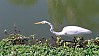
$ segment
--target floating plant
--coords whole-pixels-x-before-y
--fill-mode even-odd
[[[17,28],[15,24],[14,23],[14,28],[15,28],[14,32],[11,34],[6,31],[8,30],[3,31],[6,33],[7,33],[8,37],[0,41],[0,56],[99,56],[99,37],[94,38],[96,39],[87,40],[83,40],[83,38],[79,37],[77,37],[77,39],[73,41],[66,41],[64,40],[60,37],[53,37],[49,39],[44,38],[42,37],[38,39],[35,37],[35,33],[34,35],[30,35],[29,37],[23,36],[25,35],[20,34],[20,32]],[[55,42],[49,42],[53,40]]]

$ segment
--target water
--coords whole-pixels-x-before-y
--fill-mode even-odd
[[[50,22],[54,25],[55,29],[55,31],[61,31],[64,26],[71,25],[77,25],[92,30],[93,33],[91,35],[87,35],[84,37],[86,37],[85,39],[95,38],[95,37],[99,36],[99,1],[97,0],[74,0],[76,1],[72,0],[0,0],[0,39],[6,38],[6,36],[3,31],[4,31],[6,28],[9,33],[13,33],[14,29],[13,24],[16,24],[17,28],[22,32],[20,33],[26,36],[28,36],[32,34],[36,34],[36,38],[44,37],[47,38],[54,36],[49,30],[50,27],[47,25],[35,25],[34,23],[39,21],[46,20]],[[61,36],[65,39],[71,39],[73,38],[69,38],[66,36]]]

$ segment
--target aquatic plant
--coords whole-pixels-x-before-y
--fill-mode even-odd
[[[8,37],[4,39],[3,38],[0,42],[0,56],[99,56],[99,37],[94,38],[96,39],[86,40],[82,41],[82,38],[80,37],[77,38],[77,41],[66,41],[62,39],[60,38],[62,37],[53,37],[50,39],[42,38],[38,39],[34,36],[36,35],[31,35],[28,37],[25,36],[21,34],[20,34],[16,32],[21,32],[15,29],[17,29],[15,25],[14,24],[15,31],[14,29],[14,33],[10,34],[6,31],[5,33],[7,33]],[[54,42],[49,42],[53,40],[54,40]]]
[[[15,34],[10,34],[8,38],[4,39],[1,41],[0,42],[0,56],[43,56],[41,55],[46,56],[98,56],[99,54],[99,47],[98,42],[99,44],[99,40],[98,38],[91,40],[85,40],[82,44],[86,46],[84,47],[77,47],[77,45],[81,45],[79,44],[78,43],[75,48],[71,46],[75,43],[71,42],[67,42],[61,39],[61,37],[57,37],[55,42],[55,46],[51,45],[51,42],[50,44],[48,39],[45,39],[45,43],[41,41],[43,40],[41,39],[37,39],[36,40],[35,35],[32,35],[28,37],[26,37],[20,34],[17,34],[13,35]],[[27,39],[27,42],[24,41]],[[31,43],[36,42],[33,44]],[[26,44],[29,43],[31,44]]]

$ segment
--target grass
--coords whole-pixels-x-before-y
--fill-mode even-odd
[[[62,40],[60,39],[62,38],[56,38],[56,41],[54,45],[50,45],[53,43],[49,43],[47,39],[46,38],[45,42],[42,43],[41,39],[37,39],[33,38],[36,36],[32,35],[30,37],[26,37],[22,35],[18,34],[10,34],[8,38],[4,39],[1,41],[0,42],[0,56],[99,56],[99,40],[98,38],[90,40],[86,40],[81,44],[78,42],[76,46],[73,46],[74,43],[70,43],[69,45],[69,42],[65,42]],[[35,44],[32,44],[33,43]]]

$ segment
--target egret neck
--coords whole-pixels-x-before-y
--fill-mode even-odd
[[[51,27],[50,30],[51,32],[57,36],[64,35],[66,35],[62,32],[55,32],[54,29],[53,25],[51,23],[47,22],[47,24]]]

